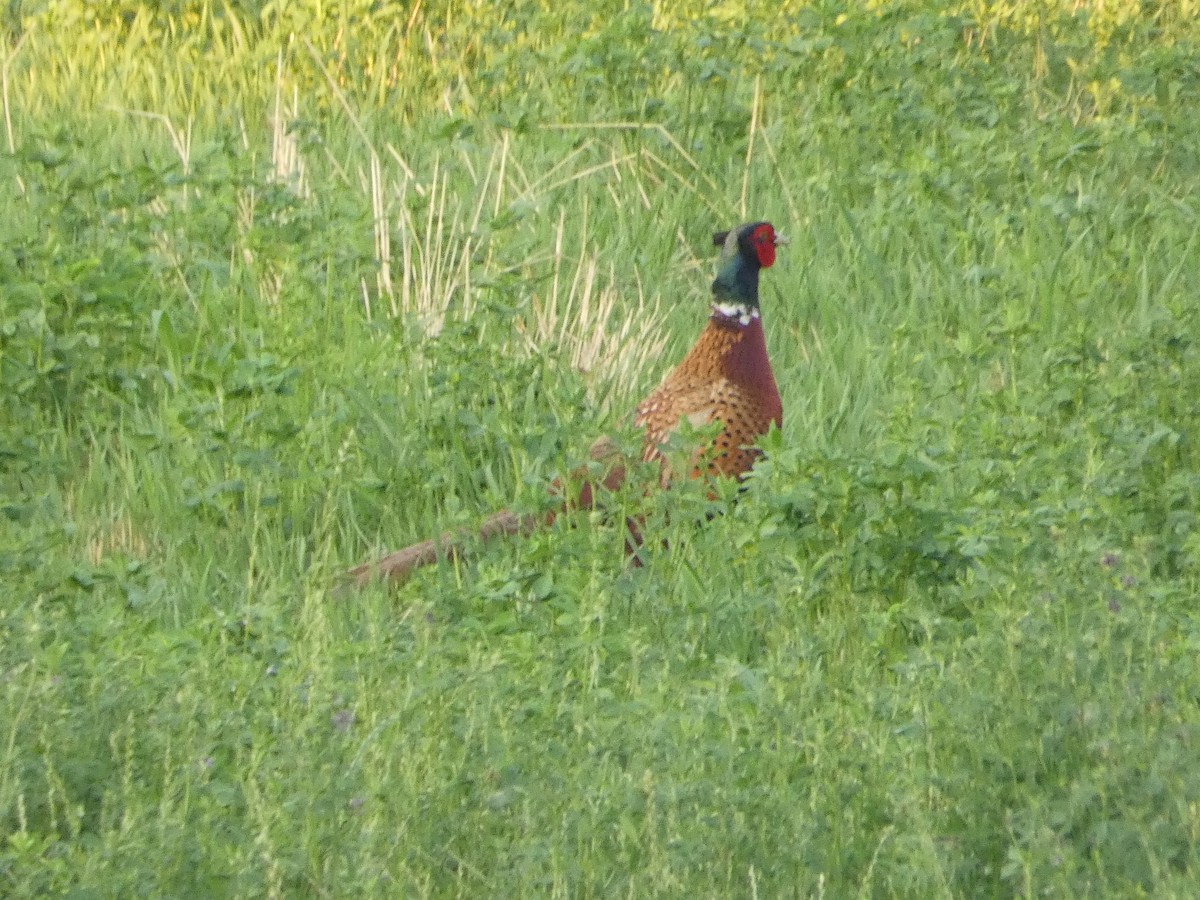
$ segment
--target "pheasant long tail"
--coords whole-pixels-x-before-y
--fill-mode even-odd
[[[576,472],[574,479],[580,487],[573,502],[563,501],[560,506],[540,515],[531,513],[522,515],[503,509],[486,518],[476,530],[465,529],[445,532],[438,537],[420,542],[388,554],[380,559],[357,566],[347,573],[357,586],[362,587],[377,579],[401,584],[418,568],[436,563],[440,559],[456,559],[465,554],[467,547],[474,542],[484,543],[503,536],[528,536],[540,528],[551,525],[559,515],[572,509],[591,509],[595,504],[596,484],[608,492],[617,490],[625,480],[626,468],[616,445],[609,438],[602,438],[593,444],[589,454],[592,460],[602,464],[605,476],[595,484],[584,468]],[[551,489],[560,499],[565,489],[561,479],[555,481]]]
[[[360,588],[378,578],[396,583],[405,581],[415,569],[435,563],[440,559],[454,559],[459,557],[470,542],[476,539],[483,542],[505,535],[529,535],[539,528],[542,518],[532,513],[522,516],[508,510],[502,510],[486,518],[474,535],[469,530],[448,531],[436,538],[423,541],[393,552],[377,560],[360,565],[350,570],[348,574]]]

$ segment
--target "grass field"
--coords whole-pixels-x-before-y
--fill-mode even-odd
[[[480,2],[13,0],[1,12],[0,288],[0,896],[524,897],[1194,897],[1200,894],[1200,6],[1193,0],[736,3]],[[602,433],[636,445],[627,412],[694,340],[706,315],[714,230],[764,217],[793,239],[763,280],[763,314],[786,419],[737,504],[690,484],[643,502],[635,484],[600,513],[424,571],[400,589],[338,592],[345,567],[506,506],[529,511]],[[626,566],[619,511],[643,503],[654,540],[644,569]]]

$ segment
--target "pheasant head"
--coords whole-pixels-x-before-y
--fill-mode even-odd
[[[714,234],[713,243],[723,248],[717,266],[717,275],[712,286],[714,310],[729,318],[736,318],[744,325],[757,316],[759,308],[758,287],[760,270],[771,266],[775,262],[776,247],[784,242],[769,222],[761,221],[746,224],[727,232]]]

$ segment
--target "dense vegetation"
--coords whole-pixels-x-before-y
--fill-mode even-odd
[[[1194,0],[886,2],[332,2],[15,0],[3,10],[0,252],[0,894],[7,896],[1196,896],[1200,891],[1200,443],[1200,13]],[[338,592],[345,566],[508,504],[529,510],[602,432],[628,439],[626,412],[694,338],[706,313],[712,231],[749,218],[770,218],[793,242],[763,281],[768,339],[787,412],[739,502],[692,485],[643,501],[634,485],[600,514],[427,571],[397,591]],[[640,570],[626,566],[619,509],[639,505],[661,537]]]

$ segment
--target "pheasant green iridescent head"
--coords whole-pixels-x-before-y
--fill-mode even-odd
[[[717,275],[712,285],[714,312],[728,318],[737,318],[743,326],[759,316],[758,287],[760,269],[772,266],[775,260],[776,248],[783,242],[769,222],[761,221],[742,225],[728,232],[714,234],[714,244],[722,247],[717,268]]]

